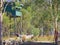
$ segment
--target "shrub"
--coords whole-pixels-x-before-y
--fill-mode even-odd
[[[39,28],[35,28],[33,27],[31,31],[31,35],[32,33],[35,37],[36,36],[40,34],[40,32]]]

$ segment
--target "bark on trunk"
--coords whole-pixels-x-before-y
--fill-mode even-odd
[[[2,10],[3,0],[0,0],[0,45],[2,45]]]
[[[55,39],[55,43],[57,44],[58,36],[58,28],[56,27],[58,27],[57,23],[58,17],[58,0],[53,0],[53,9],[54,21],[54,25],[55,31],[54,35]]]

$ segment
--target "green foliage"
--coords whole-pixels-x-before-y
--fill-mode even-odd
[[[31,31],[31,35],[32,34],[36,36],[40,34],[40,32],[39,28],[32,27]]]
[[[54,18],[54,16],[50,13],[52,13],[52,8],[49,3],[49,5],[48,5],[45,0],[25,0],[27,1],[23,0],[20,2],[15,2],[16,6],[19,7],[20,7],[21,2],[23,4],[24,4],[23,8],[21,9],[22,13],[22,19],[21,21],[21,17],[17,17],[16,19],[16,23],[14,25],[14,18],[9,19],[9,16],[6,16],[6,14],[3,15],[3,25],[5,25],[6,27],[7,28],[7,24],[8,25],[10,26],[8,26],[9,29],[6,30],[8,30],[12,32],[16,32],[14,31],[19,32],[20,32],[21,28],[21,23],[22,21],[22,25],[23,29],[22,28],[23,32],[21,33],[26,34],[28,32],[32,32],[30,33],[35,35],[35,36],[40,34],[41,27],[46,28],[44,27],[48,27],[46,29],[47,34],[48,32],[49,34],[50,28],[53,28]],[[58,12],[59,13],[58,15],[59,15],[58,19],[58,23],[60,20],[60,13],[59,12],[60,12],[59,10]],[[12,8],[13,9],[15,9],[14,5]],[[14,29],[16,25],[16,30],[14,30]],[[10,28],[9,27],[10,27],[11,24],[11,28]],[[45,30],[44,28],[43,31]],[[53,16],[53,18],[51,17]],[[51,8],[51,9],[50,10],[50,8]],[[10,15],[11,15],[11,14],[10,13]]]
[[[20,7],[20,2],[15,2],[15,5],[19,7]]]

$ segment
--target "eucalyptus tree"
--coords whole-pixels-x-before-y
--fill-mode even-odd
[[[57,23],[58,19],[58,0],[52,0],[53,4],[52,2],[53,13],[54,19],[54,23],[55,35],[54,34],[55,38],[55,43],[57,44],[58,35],[57,37],[58,33],[58,21]]]

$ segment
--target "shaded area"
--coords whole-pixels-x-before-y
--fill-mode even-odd
[[[46,43],[34,42],[26,42],[19,45],[56,45],[53,43]]]

